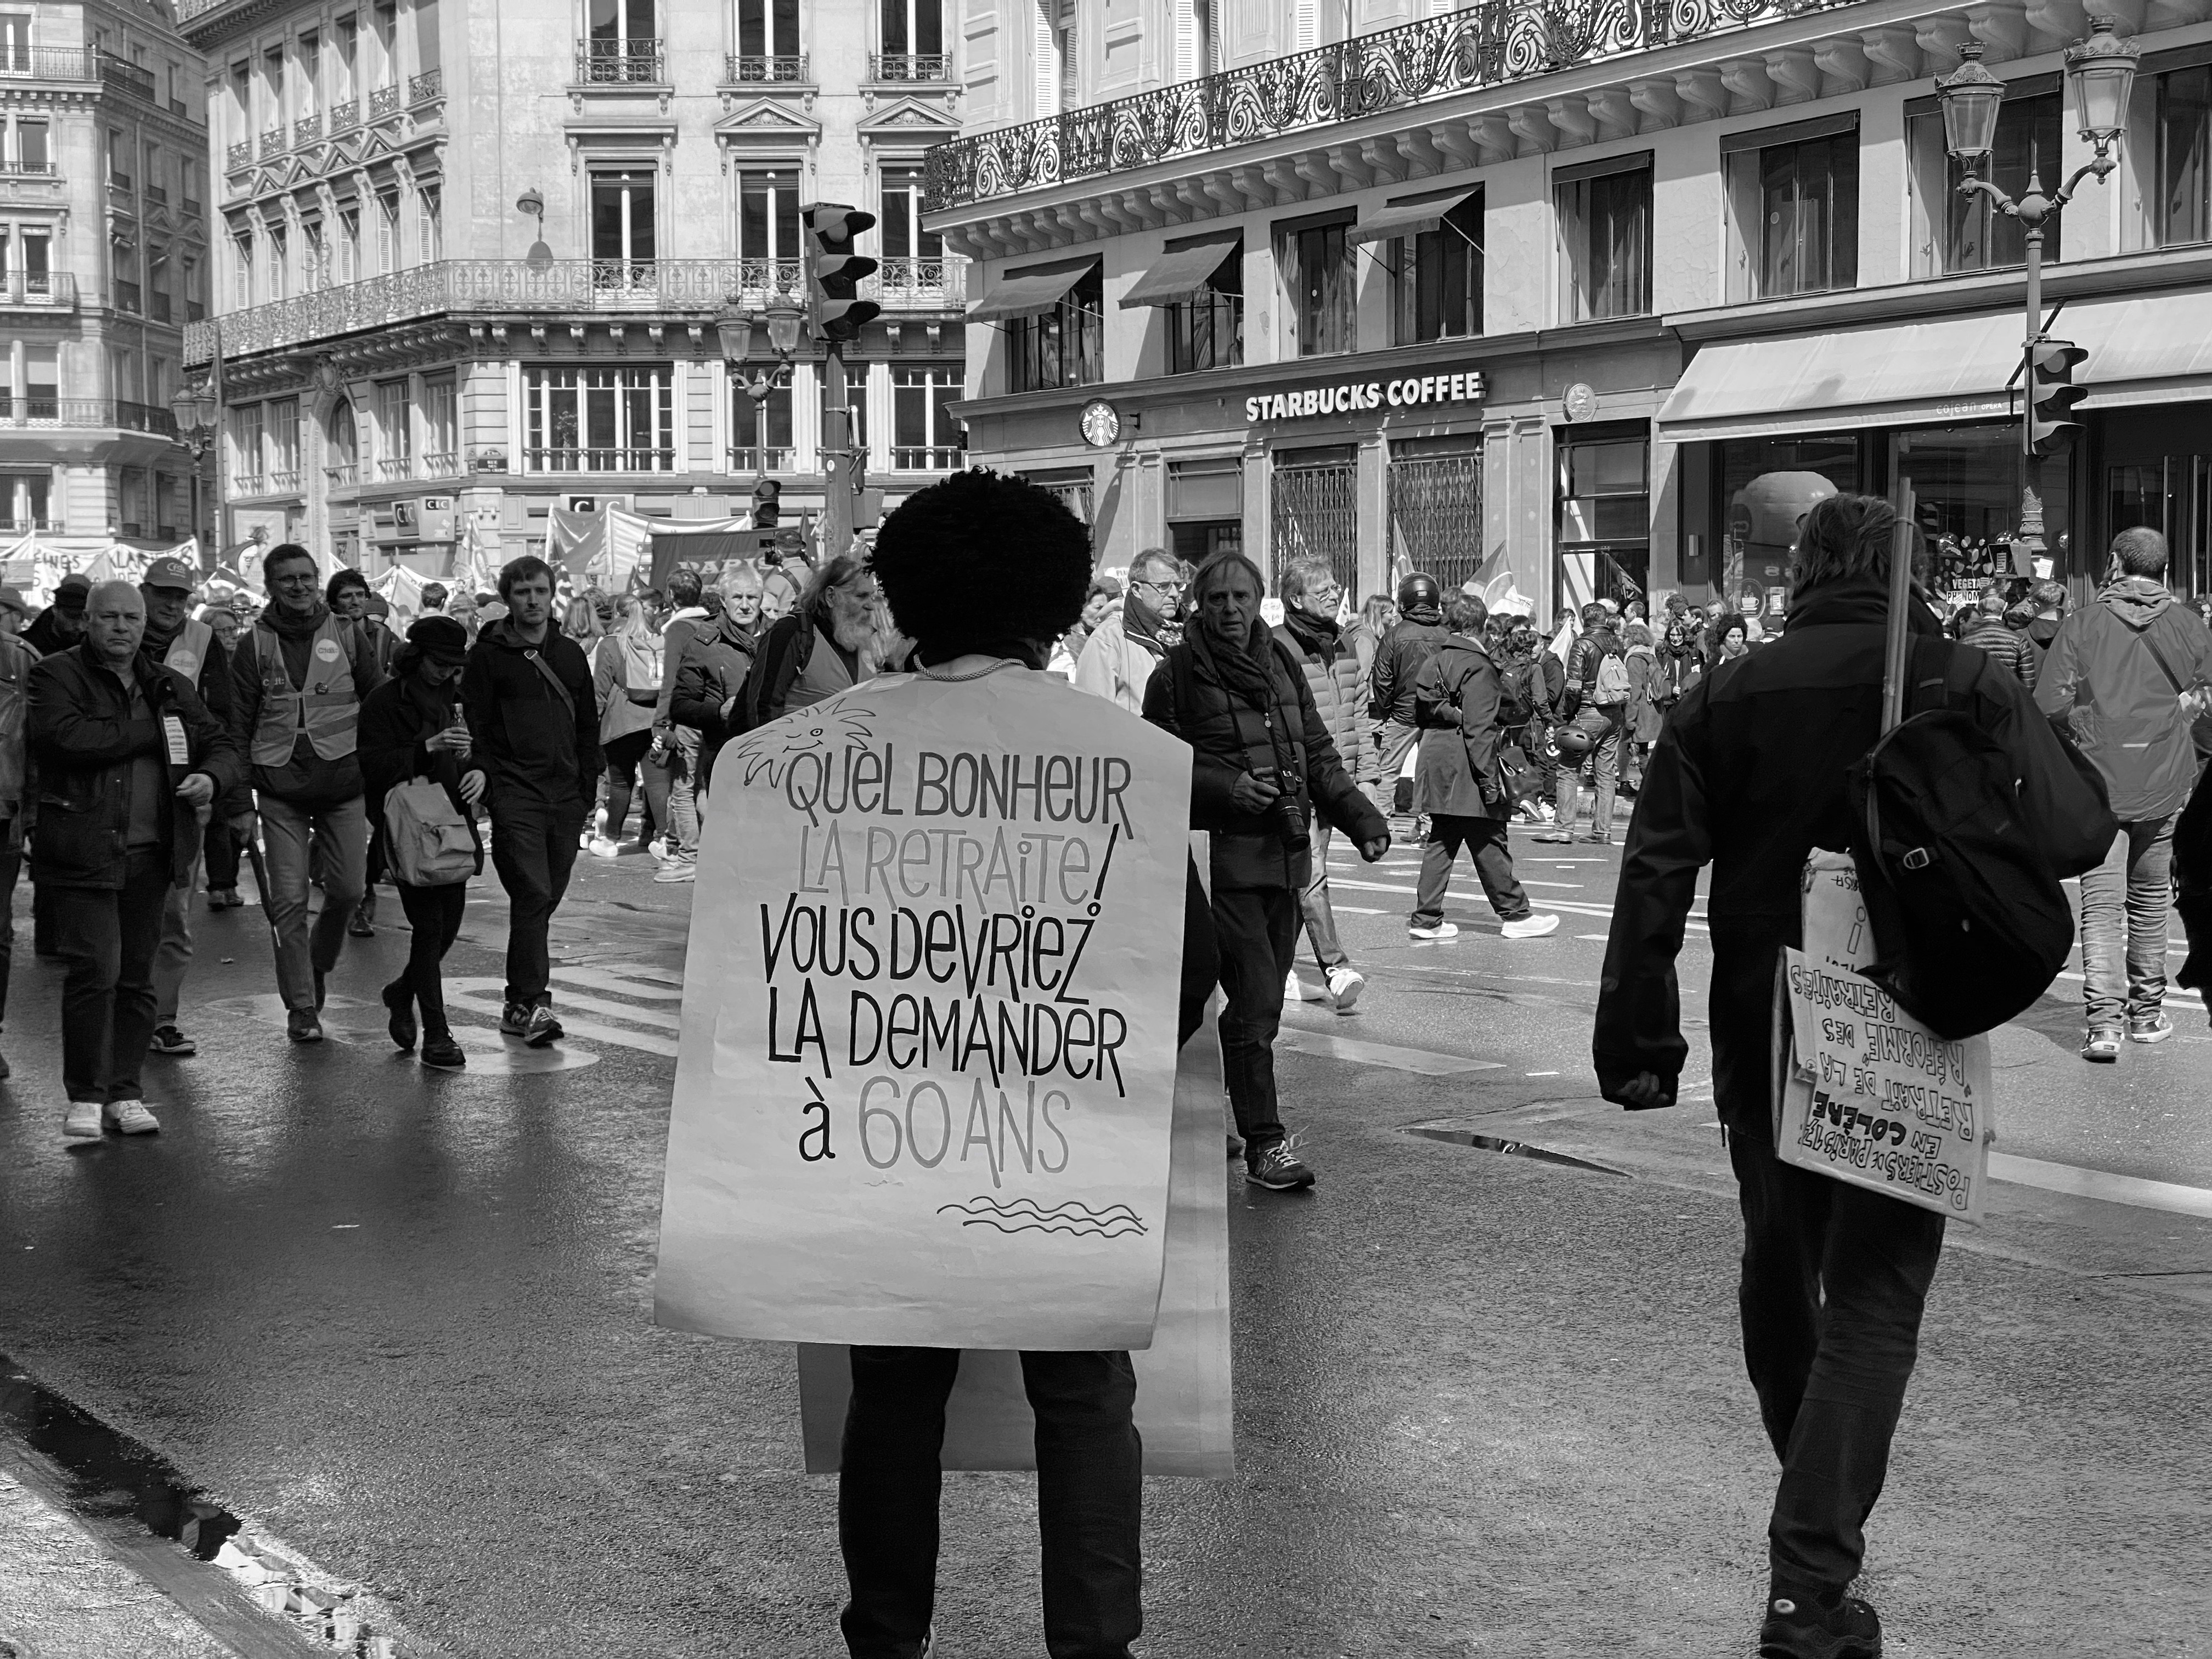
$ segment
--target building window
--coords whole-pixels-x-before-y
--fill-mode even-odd
[[[896,471],[949,471],[962,466],[965,443],[964,433],[946,406],[961,396],[961,372],[951,368],[896,367],[892,372],[894,428],[891,466]]]
[[[113,188],[127,192],[133,188],[133,181],[129,168],[131,152],[127,139],[119,129],[109,129],[107,137],[107,154],[109,180]]]
[[[1650,510],[1647,437],[1621,433],[1562,438],[1558,446],[1557,588],[1554,605],[1563,612],[1607,597],[1619,600],[1649,593]]]
[[[459,474],[456,375],[450,374],[426,377],[422,382],[423,463],[426,474],[432,477],[448,477]]]
[[[400,267],[399,205],[397,192],[379,191],[375,198],[375,229],[379,269],[383,273],[396,272]]]
[[[266,406],[271,490],[280,493],[297,492],[301,488],[300,465],[300,405],[297,398],[270,401]]]
[[[526,376],[526,469],[543,472],[602,471],[632,472],[671,471],[676,469],[672,367],[665,364],[650,368],[530,369]]]
[[[258,403],[234,407],[232,417],[233,463],[232,475],[239,492],[250,495],[264,493],[263,445],[263,408]]]
[[[155,513],[155,534],[166,540],[176,538],[185,517],[179,512],[181,479],[173,474],[159,473],[154,477]]]
[[[1042,313],[1009,319],[1007,334],[1012,392],[1097,384],[1103,380],[1103,296],[1101,268],[1094,263],[1057,304]]]
[[[339,210],[337,216],[337,234],[335,252],[335,280],[342,283],[356,281],[361,275],[360,211],[357,206],[345,206]]]
[[[1483,270],[1483,198],[1480,191],[1443,215],[1437,228],[1393,240],[1389,257],[1395,315],[1395,343],[1404,344],[1481,333]]]
[[[1729,298],[1735,301],[1758,301],[1849,288],[1856,285],[1858,161],[1856,114],[1775,130],[1758,130],[1723,138],[1733,265]]]
[[[940,57],[944,52],[941,0],[882,0],[880,50],[886,58],[904,58]],[[908,78],[927,78],[911,74],[910,65]]]
[[[296,59],[301,70],[299,91],[299,114],[310,117],[318,112],[321,66],[321,47],[319,35],[313,30],[301,33],[297,41]]]
[[[279,46],[267,48],[263,53],[264,126],[274,131],[281,128],[284,117],[283,98],[285,77],[283,48]]]
[[[1356,349],[1355,287],[1352,246],[1346,234],[1352,216],[1347,213],[1330,222],[1277,226],[1277,254],[1296,356],[1310,356],[1347,352]]]
[[[17,531],[52,528],[48,519],[51,483],[50,472],[0,474],[0,513],[9,527]]]
[[[173,311],[169,289],[170,252],[165,246],[149,248],[146,270],[148,315],[152,321],[163,322],[173,321]]]
[[[44,120],[23,119],[16,123],[15,164],[18,170],[27,173],[42,173],[52,171],[52,155],[49,124]]]
[[[358,438],[356,417],[349,402],[341,398],[333,405],[329,422],[329,462],[325,468],[326,481],[334,487],[349,487],[358,483]]]
[[[420,262],[427,263],[442,258],[441,190],[437,184],[418,185],[418,254]]]
[[[9,270],[10,289],[15,288],[18,275],[21,289],[26,297],[50,295],[52,289],[52,242],[50,234],[42,228],[21,227],[17,233],[18,265]],[[6,267],[9,241],[3,228],[0,228],[0,268]]]
[[[281,226],[271,225],[266,228],[267,255],[264,261],[269,296],[271,300],[282,300],[290,293],[288,234]]]
[[[1073,0],[1032,0],[1035,114],[1041,117],[1064,112],[1079,106],[1080,100],[1079,14]]]
[[[1279,592],[1281,572],[1291,561],[1305,556],[1325,558],[1340,585],[1349,591],[1357,587],[1357,451],[1352,446],[1332,446],[1277,451],[1273,455],[1269,495],[1271,517],[1267,582],[1270,592]]]
[[[738,53],[743,58],[788,58],[800,55],[798,0],[738,0]]]
[[[141,469],[129,467],[118,469],[118,529],[122,535],[143,536],[147,520],[146,475]]]
[[[2156,246],[2172,246],[2212,240],[2212,64],[2179,69],[2155,77],[2156,194],[2152,207],[2152,233]]]
[[[1913,276],[1926,277],[2020,266],[2025,260],[2024,234],[2018,221],[1996,211],[1986,195],[1963,196],[1958,189],[1966,170],[1947,153],[1942,117],[1934,98],[1908,104],[1908,137],[1912,194]],[[1993,178],[2024,179],[2031,169],[2047,173],[2060,163],[2062,136],[2062,103],[2056,75],[2011,84],[2001,106],[1992,151]],[[2065,216],[2054,214],[2045,224],[2043,256],[2057,259]]]
[[[1169,373],[1184,374],[1242,364],[1243,266],[1242,240],[1226,250],[1222,261],[1208,278],[1204,294],[1164,307],[1168,339]]]
[[[656,36],[653,0],[589,0],[588,37],[584,78],[593,82],[651,81],[659,78],[659,43]]]
[[[599,289],[625,288],[650,284],[655,252],[655,179],[650,168],[594,171],[591,178],[593,282]]]
[[[795,465],[793,392],[788,384],[775,388],[763,399],[756,400],[743,390],[743,382],[733,377],[731,383],[732,428],[731,471],[761,474],[791,471]]]
[[[1176,0],[1174,13],[1176,29],[1176,72],[1178,81],[1199,78],[1218,72],[1219,60],[1214,0]]]
[[[411,428],[411,410],[407,381],[403,379],[380,382],[375,386],[375,427],[378,477],[384,479],[405,479],[412,475],[413,440]]]
[[[738,173],[738,254],[744,264],[741,288],[769,295],[782,289],[796,291],[799,286],[800,228],[799,176],[795,168],[748,169]]]
[[[893,163],[884,166],[879,198],[879,233],[884,259],[940,261],[943,257],[942,240],[937,232],[924,228],[921,222],[922,170],[919,165]]]
[[[1565,290],[1561,314],[1570,322],[1646,314],[1650,310],[1651,193],[1650,155],[1647,152],[1554,173]]]
[[[181,282],[184,298],[185,319],[189,323],[204,320],[206,307],[205,296],[202,285],[202,274],[200,264],[193,258],[186,258],[181,261]]]
[[[31,63],[31,42],[33,28],[33,15],[27,12],[0,12],[0,72],[21,75],[29,73]]]

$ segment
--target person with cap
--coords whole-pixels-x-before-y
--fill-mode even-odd
[[[198,818],[240,775],[237,746],[185,677],[143,651],[146,603],[137,586],[111,580],[88,593],[83,641],[33,665],[29,678],[27,738],[40,775],[40,814],[32,840],[32,877],[52,897],[57,938],[67,969],[61,1000],[66,1139],[98,1139],[109,1124],[126,1134],[152,1133],[161,1127],[143,1102],[139,1074],[156,1018],[154,969],[170,887],[189,880],[200,843]]]
[[[481,872],[483,851],[473,811],[484,792],[485,774],[471,759],[472,741],[458,702],[459,680],[471,646],[466,630],[457,620],[435,614],[416,619],[393,659],[392,672],[362,702],[359,725],[359,752],[370,817],[381,826],[390,790],[418,777],[440,785],[475,837],[477,867]],[[458,1070],[465,1066],[465,1055],[452,1035],[443,996],[441,965],[461,926],[468,892],[465,881],[417,886],[394,880],[411,933],[408,960],[399,976],[381,989],[392,1039],[402,1053],[413,1050],[420,1036],[420,1064],[431,1069]]]
[[[12,586],[0,586],[0,636],[13,638],[21,637],[27,618],[27,603],[21,592]]]
[[[24,629],[23,638],[44,657],[54,654],[76,645],[84,635],[86,607],[92,584],[88,577],[79,573],[64,576],[57,586],[52,604]]]
[[[30,670],[40,659],[38,652],[5,626],[0,626],[0,1026],[4,1021],[14,938],[13,900],[21,866],[29,789],[29,769],[26,736]],[[10,1074],[4,1057],[0,1057],[0,1079]],[[13,590],[0,589],[0,594],[13,595]]]
[[[356,627],[333,616],[324,601],[313,555],[288,542],[264,556],[264,578],[272,600],[233,656],[231,728],[251,766],[263,830],[270,891],[264,896],[289,1037],[295,1042],[319,1042],[326,975],[335,968],[351,914],[362,892],[368,836],[356,730],[360,702],[377,684],[377,670]],[[319,874],[325,908],[309,929],[310,877]]]
[[[1419,740],[1415,690],[1421,670],[1450,635],[1443,622],[1442,588],[1434,577],[1418,571],[1408,574],[1400,583],[1397,594],[1399,619],[1379,645],[1370,673],[1369,716],[1376,722],[1376,766],[1370,788],[1371,799],[1386,817],[1392,813],[1397,781]],[[1414,815],[1408,842],[1423,840],[1419,815]]]
[[[179,557],[163,556],[150,565],[138,585],[145,614],[141,648],[148,657],[185,678],[198,696],[211,718],[228,727],[230,706],[228,659],[216,643],[212,626],[190,616],[190,594],[198,578],[196,571]],[[188,878],[169,889],[164,902],[161,939],[155,959],[155,1021],[149,1051],[173,1058],[186,1058],[196,1053],[196,1045],[177,1024],[181,989],[194,952],[190,908],[200,872],[204,836],[196,837]]]

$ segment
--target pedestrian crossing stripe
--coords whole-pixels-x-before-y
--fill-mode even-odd
[[[556,1012],[566,1034],[674,1059],[679,1048],[673,1035],[680,1024],[678,1016],[609,999],[556,991]],[[503,1012],[504,980],[495,976],[459,978],[446,981],[448,1006],[498,1017]],[[624,981],[603,965],[592,969],[556,969],[551,975],[559,986],[574,982],[577,975],[590,974],[600,976],[583,981],[635,996],[681,996],[680,989],[643,988]],[[608,1017],[605,1019],[574,1018],[570,1011],[579,1008]],[[621,1024],[608,1023],[616,1019],[635,1023]],[[639,1025],[659,1029],[638,1030]]]

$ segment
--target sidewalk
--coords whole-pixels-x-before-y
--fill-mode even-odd
[[[169,1596],[110,1555],[86,1526],[0,1468],[0,1659],[234,1659],[234,1651],[191,1620]],[[22,1453],[9,1447],[0,1456],[11,1462]]]

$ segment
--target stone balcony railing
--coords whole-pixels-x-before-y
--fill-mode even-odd
[[[153,74],[98,47],[41,47],[15,45],[12,41],[0,46],[0,78],[111,83],[150,102],[158,102]]]
[[[218,327],[226,356],[251,354],[453,312],[528,313],[675,313],[705,321],[729,302],[757,307],[776,297],[797,298],[804,278],[802,261],[724,258],[646,261],[559,260],[538,269],[521,260],[447,260],[289,297],[185,327],[183,359],[192,365],[210,361]],[[948,258],[888,260],[862,289],[887,311],[959,308],[965,298],[965,261]]]
[[[75,274],[64,271],[31,273],[21,270],[0,273],[0,307],[35,308],[40,310],[72,310],[78,302],[78,291]]]
[[[1404,26],[952,141],[930,149],[926,158],[925,207],[938,211],[1340,124],[1468,93],[1841,7],[1855,0],[1480,0],[1480,3]]]
[[[173,439],[177,435],[174,417],[168,410],[126,400],[32,397],[0,397],[0,428],[112,428]]]

